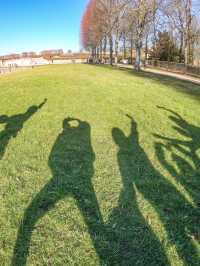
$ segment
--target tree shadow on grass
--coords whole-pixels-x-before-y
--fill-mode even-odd
[[[37,222],[50,210],[55,207],[55,204],[60,200],[68,196],[70,196],[74,198],[88,228],[94,246],[101,261],[106,255],[106,249],[103,250],[104,239],[101,237],[106,234],[103,231],[103,222],[99,207],[91,179],[94,173],[94,167],[95,155],[91,143],[91,131],[90,126],[87,122],[72,118],[68,118],[63,121],[63,130],[57,138],[49,156],[49,166],[52,172],[52,178],[41,190],[35,197],[25,211],[23,219],[19,229],[13,257],[12,264],[14,266],[20,265],[21,266],[26,265],[27,258],[29,250],[32,233]],[[78,125],[72,125],[75,121]]]
[[[128,235],[132,233],[132,239],[125,235],[120,235],[120,230],[118,233],[120,240],[125,236],[125,241],[128,246],[127,250],[131,251],[131,242],[134,238],[134,234],[138,234],[140,241],[138,241],[138,250],[139,256],[143,263],[138,259],[138,264],[134,262],[133,258],[129,256],[129,263],[123,265],[168,265],[168,260],[164,257],[161,245],[152,232],[150,227],[144,220],[136,204],[135,193],[134,189],[138,191],[148,201],[158,214],[161,221],[164,226],[168,236],[169,241],[175,246],[180,258],[184,261],[185,265],[199,265],[200,261],[199,255],[191,237],[187,231],[188,225],[192,220],[192,225],[198,222],[196,210],[193,207],[164,176],[155,169],[139,142],[139,135],[136,122],[131,117],[131,134],[127,137],[119,128],[113,129],[113,137],[119,148],[118,156],[118,160],[124,186],[120,197],[118,213],[123,213],[120,215],[116,216],[116,222],[125,221],[124,231]],[[129,226],[124,219],[125,215],[132,217],[132,221],[135,218],[140,226],[140,230],[137,232],[133,232],[134,228]],[[163,155],[158,144],[156,144],[156,151],[159,158]],[[135,201],[136,208],[130,211],[130,204]],[[149,258],[144,256],[145,252],[149,255]]]
[[[157,107],[169,113],[170,113],[169,119],[173,122],[173,129],[179,134],[181,138],[170,138],[163,136],[155,134],[157,138],[164,141],[164,143],[157,143],[157,156],[161,164],[177,182],[181,184],[192,200],[194,204],[193,210],[194,209],[197,211],[192,216],[188,216],[186,227],[189,235],[193,238],[200,243],[200,229],[199,225],[200,217],[200,195],[199,191],[200,185],[200,158],[198,154],[200,150],[200,127],[194,125],[188,122],[184,119],[177,113],[169,109],[162,107]],[[165,154],[167,153],[171,155],[172,161],[167,161]]]
[[[40,105],[36,106],[34,105],[28,108],[26,112],[24,113],[11,116],[3,115],[0,116],[0,124],[5,124],[5,128],[4,130],[0,132],[0,160],[2,159],[5,153],[6,149],[7,146],[11,138],[16,138],[18,134],[22,129],[24,125],[25,122],[29,119],[40,109],[41,109],[46,102],[46,98]]]

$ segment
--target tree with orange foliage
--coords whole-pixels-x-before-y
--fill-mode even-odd
[[[90,0],[83,17],[81,27],[81,35],[83,47],[88,50],[92,50],[92,54],[94,61],[99,55],[99,47],[103,48],[102,47],[101,42],[103,37],[102,36],[102,27],[103,23],[101,15],[101,11],[98,7],[97,0]]]

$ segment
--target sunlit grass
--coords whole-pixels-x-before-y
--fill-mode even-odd
[[[138,74],[132,71],[84,65],[71,65],[67,66],[47,66],[0,76],[0,227],[0,265],[7,265],[48,265],[200,265],[200,230],[199,226],[200,216],[199,176],[200,126],[200,88],[196,85],[168,77],[157,76],[153,74]],[[79,129],[79,124],[73,125],[78,127],[77,135],[63,131],[63,120],[69,116],[85,122],[91,131]],[[58,178],[62,170],[62,184],[51,185],[51,178]],[[64,163],[68,160],[72,173],[65,173]],[[36,108],[46,97],[47,101],[41,108]],[[50,184],[50,191],[42,190],[46,184]],[[34,111],[27,110],[34,105]],[[80,198],[79,209],[76,205]],[[56,189],[51,191],[55,185]],[[76,200],[73,193],[77,195]]]

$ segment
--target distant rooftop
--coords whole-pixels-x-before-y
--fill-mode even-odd
[[[20,54],[11,54],[0,56],[0,60],[9,60],[13,59],[28,58],[32,58],[45,57],[47,58],[52,57],[56,59],[59,58],[72,58],[74,57],[84,55],[89,53],[85,51],[82,52],[74,53],[71,51],[70,50],[66,53],[64,53],[63,49],[56,49],[58,50],[53,49],[51,50],[44,50],[38,53],[34,52],[24,52]]]
[[[48,58],[61,59],[72,59],[78,56],[79,57],[85,57],[83,56],[89,53],[85,51],[83,52],[78,52],[74,53],[71,51],[70,50],[66,53],[64,53],[63,49],[53,49],[51,50],[44,50],[38,53],[34,52],[24,52],[20,54],[11,54],[0,56],[0,60],[8,60],[24,58],[37,58],[41,57]]]

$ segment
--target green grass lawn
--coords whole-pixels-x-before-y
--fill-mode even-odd
[[[200,87],[191,83],[168,77],[145,73],[136,73],[130,70],[123,70],[106,67],[83,65],[69,65],[64,66],[47,66],[0,76],[0,265],[22,266],[27,265],[143,265],[147,266],[174,265],[200,265],[200,104]]]

